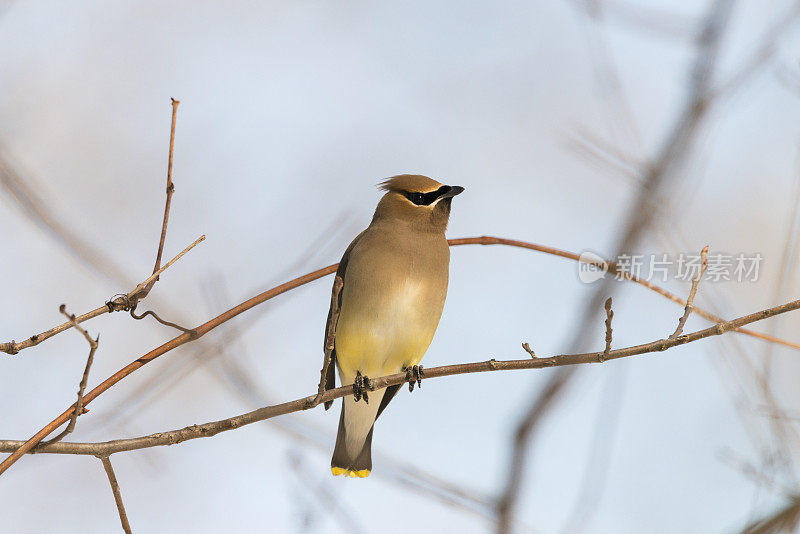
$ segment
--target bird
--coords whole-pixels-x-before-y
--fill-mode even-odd
[[[430,345],[442,314],[449,281],[449,246],[445,236],[453,197],[464,191],[464,187],[444,185],[423,175],[403,174],[386,179],[378,185],[385,192],[378,204],[371,222],[348,246],[337,268],[335,284],[341,284],[337,295],[334,289],[326,327],[326,346],[333,339],[330,362],[324,378],[326,390],[335,388],[334,362],[341,384],[354,384],[354,394],[343,398],[337,436],[331,462],[331,474],[363,478],[368,476],[372,468],[371,447],[374,423],[399,390],[400,384],[371,392],[369,376],[378,377],[406,371],[411,392],[415,381],[420,387],[424,372],[419,363]],[[325,404],[326,410],[332,405],[330,401]]]

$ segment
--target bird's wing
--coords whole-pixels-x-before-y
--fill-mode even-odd
[[[331,323],[335,305],[341,309],[342,298],[344,290],[344,285],[346,285],[346,273],[351,253],[355,246],[364,234],[363,231],[353,240],[347,248],[338,266],[335,277],[341,277],[343,284],[338,295],[338,302],[335,303],[331,302],[325,328],[325,338],[323,344],[323,350],[327,343],[327,338],[328,332],[331,327]],[[334,323],[334,348],[331,354],[331,360],[328,367],[325,382],[325,390],[335,389],[335,383],[336,353],[335,344],[336,326]],[[324,404],[326,410],[329,409],[333,401],[329,401]]]

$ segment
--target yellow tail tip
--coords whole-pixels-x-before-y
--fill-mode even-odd
[[[371,471],[367,469],[357,471],[338,467],[331,467],[331,471],[334,476],[344,475],[345,476],[363,478],[368,477]]]

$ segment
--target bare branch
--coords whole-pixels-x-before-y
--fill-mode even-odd
[[[112,311],[130,310],[142,297],[138,296],[144,288],[168,268],[206,238],[202,235],[152,275],[127,294],[118,296],[105,303],[104,305],[82,315],[74,317],[75,324],[79,324],[85,321]],[[73,321],[68,321],[49,330],[33,336],[22,342],[18,343],[13,342],[0,343],[0,351],[9,354],[16,354],[21,350],[37,345],[43,341],[73,327]]]
[[[539,244],[493,236],[480,236],[476,237],[458,238],[448,240],[450,246],[471,245],[502,245],[527,249],[576,261],[585,261],[579,254]],[[684,307],[687,302],[677,295],[637,276],[631,274],[619,268],[616,263],[608,260],[592,264],[607,269],[609,273],[638,284]],[[78,324],[110,311],[129,310],[132,296],[150,281],[152,277],[148,278],[127,295],[122,295],[108,302],[103,306],[76,318]],[[23,342],[17,343],[13,341],[0,344],[0,352],[15,354],[20,350],[37,345],[44,340],[70,328],[72,323],[67,322],[50,330],[34,336]],[[737,332],[791,348],[800,350],[800,344],[776,337],[747,329],[741,328]],[[694,307],[693,311],[711,322],[721,322],[725,320],[699,307]],[[202,236],[153,275],[158,275],[206,237]],[[335,270],[338,264],[331,266]]]
[[[58,310],[72,322],[74,328],[82,334],[90,345],[90,350],[77,394],[77,400],[74,406],[73,412],[70,418],[69,423],[65,430],[52,439],[41,443],[36,447],[44,446],[58,442],[74,430],[78,416],[84,414],[83,397],[88,380],[89,373],[92,365],[95,353],[98,347],[99,335],[96,339],[92,339],[88,332],[77,324],[75,320],[75,316],[67,313],[66,307],[63,303]]]
[[[140,300],[144,298],[149,291],[148,286],[152,287],[153,283],[158,280],[159,276],[167,269],[181,258],[198,244],[206,239],[206,235],[202,235],[191,244],[184,249],[177,255],[168,262],[164,266],[157,269],[152,274],[129,293],[129,298],[133,298]]]
[[[320,278],[335,271],[338,265],[332,265],[297,278],[253,297],[210,320],[194,329],[196,335],[184,333],[163,344],[127,365],[101,383],[85,395],[84,400],[86,405],[124,378],[160,356],[188,342],[199,338],[211,330],[249,309],[274,297],[309,282]],[[25,446],[5,459],[0,465],[0,474],[70,417],[73,410],[72,406],[30,438]]]
[[[522,248],[560,257],[579,262],[586,262],[586,258],[576,253],[544,245],[522,241],[492,236],[481,236],[479,237],[456,238],[448,240],[450,246],[469,245],[473,244],[486,245],[502,245]],[[608,273],[640,285],[682,306],[686,306],[686,301],[679,296],[635,275],[628,272],[621,268],[613,261],[606,260],[590,263],[601,269],[607,269]],[[741,328],[737,332],[781,345],[800,350],[800,344],[751,330]],[[693,312],[714,323],[724,322],[724,319],[704,309],[693,305]],[[608,277],[603,281],[613,282],[613,277]]]
[[[705,246],[701,252],[701,265],[700,270],[695,278],[692,282],[683,315],[679,319],[676,329],[670,337],[669,339],[673,339],[679,336],[682,332],[687,320],[693,309],[693,303],[698,287],[699,283],[706,271],[708,266],[708,246]]]
[[[170,137],[168,163],[167,181],[166,190],[166,199],[162,227],[158,249],[153,271],[154,275],[159,269],[165,241],[170,210],[172,196],[174,192],[174,185],[172,181],[173,158],[176,120],[178,106],[180,103],[177,99],[171,98],[172,111]],[[138,298],[144,298],[149,292],[157,279],[157,275],[147,286],[143,291],[143,294]]]
[[[530,348],[530,346],[528,342],[524,342],[523,344],[522,342],[522,347],[531,357],[532,358],[536,358],[536,356],[534,350]]]
[[[428,368],[424,371],[426,379],[472,373],[547,368],[596,363],[650,353],[662,352],[675,347],[733,331],[742,326],[795,310],[800,309],[800,299],[770,308],[671,339],[662,339],[647,343],[609,351],[559,355],[544,358],[513,360],[492,360]],[[58,443],[42,448],[41,453],[92,455],[103,456],[115,453],[159,446],[172,445],[188,440],[208,437],[243,426],[290,413],[311,409],[317,393],[308,396],[279,404],[261,408],[235,417],[141,437],[97,443]],[[405,383],[412,379],[405,371],[396,374],[370,379],[373,391]],[[0,440],[0,452],[14,452],[6,460],[29,452],[28,442],[13,440]],[[352,384],[324,391],[321,402],[331,401],[354,393]]]
[[[119,486],[111,463],[107,454],[102,456],[98,456],[102,463],[110,483],[111,487],[118,511],[123,529],[126,534],[132,534],[132,532],[123,503]]]
[[[327,328],[325,341],[323,366],[320,372],[320,381],[318,387],[318,393],[314,402],[314,406],[318,405],[326,387],[327,376],[332,360],[332,353],[335,347],[335,333],[340,311],[340,304],[339,295],[343,286],[343,278],[337,275],[335,278],[332,290],[330,310],[331,308],[331,317]],[[330,405],[329,403],[325,405],[325,410],[329,409]]]
[[[612,297],[609,297],[604,304],[604,308],[606,313],[605,326],[605,348],[603,354],[603,360],[605,360],[610,353],[611,349],[612,337],[612,321],[613,317],[612,302]]]
[[[172,179],[172,170],[176,117],[179,101],[172,98],[172,116],[166,194],[166,202],[161,234],[153,274],[127,295],[127,299],[117,303],[113,306],[107,303],[107,307],[99,307],[76,318],[77,323],[117,310],[114,307],[128,309],[135,306],[135,301],[145,298],[152,288],[162,272],[189,250],[206,237],[203,236],[162,268],[160,266],[166,234],[172,195],[174,191]],[[32,206],[29,210],[58,236],[65,240],[70,249],[76,251],[83,257],[91,257],[86,251],[88,247],[54,222],[48,215],[42,213],[38,199],[22,187],[22,199]],[[0,344],[0,351],[13,355],[24,349],[35,345],[71,327],[72,322],[67,322],[40,334],[34,335],[22,342],[17,343],[13,340]],[[4,167],[0,160],[0,185],[6,186],[16,197],[21,181],[10,169]],[[110,262],[103,262],[108,266]]]
[[[158,322],[166,326],[171,327],[188,334],[194,335],[194,331],[181,326],[177,324],[163,319],[158,316],[154,311],[150,310],[145,311],[140,315],[136,315],[135,312],[136,306],[133,306],[130,310],[131,317],[137,320],[141,320],[150,315]]]
[[[528,410],[525,416],[517,427],[513,440],[511,464],[505,485],[496,503],[497,529],[501,532],[507,532],[511,527],[511,522],[514,515],[513,509],[522,483],[523,471],[521,467],[525,465],[527,453],[527,444],[538,427],[534,423],[542,418],[543,414],[547,411],[558,396],[569,377],[571,368],[567,367],[559,370],[540,392],[534,403]]]
[[[72,322],[68,321],[39,334],[35,334],[24,341],[18,343],[12,340],[10,342],[0,343],[0,351],[8,354],[13,355],[24,349],[37,345],[43,341],[57,334],[67,330],[73,326]],[[75,322],[79,324],[85,321],[109,312],[109,306],[104,305],[84,314],[76,317]]]
[[[621,228],[621,235],[617,242],[616,255],[632,252],[652,223],[663,195],[662,190],[667,179],[677,177],[676,171],[685,161],[695,137],[713,102],[710,91],[712,78],[720,47],[720,43],[732,9],[733,0],[715,0],[703,20],[699,34],[696,57],[691,67],[689,88],[682,107],[656,155],[643,171],[644,179],[628,216]],[[510,520],[518,496],[530,438],[535,426],[553,403],[557,401],[577,368],[566,368],[553,374],[549,383],[533,400],[518,426],[505,485],[498,503],[498,533],[505,534],[511,530]],[[594,315],[612,288],[607,278],[595,288],[595,292],[583,308],[579,325],[574,331],[582,333],[573,337],[569,347],[569,352],[583,350],[584,333],[594,320]]]
[[[190,341],[196,340],[213,329],[244,312],[279,295],[336,271],[338,263],[317,270],[280,285],[253,297],[237,305],[194,329],[195,335],[183,333],[132,362],[108,378],[84,396],[86,405],[124,378],[160,356]],[[544,251],[560,256],[578,260],[578,256],[564,251],[523,242],[487,236],[481,237],[448,240],[451,246],[467,244],[480,244],[489,245],[500,244]],[[0,463],[0,474],[38,443],[62,424],[68,420],[74,408],[70,407],[29,439],[25,446]],[[655,291],[679,303],[686,304],[679,297],[657,287]],[[640,279],[639,283],[648,287],[653,285]],[[608,269],[617,268],[614,264],[608,263]],[[753,333],[757,337],[766,338],[763,334]],[[746,332],[739,325],[738,332]],[[782,344],[790,344],[783,340]],[[323,396],[322,403],[327,400]],[[723,323],[722,318],[717,321]]]

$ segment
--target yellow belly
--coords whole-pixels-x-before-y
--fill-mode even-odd
[[[444,296],[438,288],[430,288],[429,284],[408,280],[389,292],[385,291],[377,295],[365,296],[355,292],[344,299],[336,333],[336,344],[337,358],[343,383],[351,382],[357,371],[369,377],[376,377],[399,372],[404,368],[418,364],[424,355],[434,335],[442,310]]]

